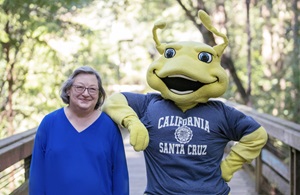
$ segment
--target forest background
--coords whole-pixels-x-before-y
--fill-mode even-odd
[[[167,21],[167,27],[159,33],[160,39],[165,42],[188,40],[204,42],[212,46],[218,44],[220,40],[205,29],[201,24],[197,15],[198,9],[203,9],[211,16],[214,26],[229,37],[229,44],[222,59],[222,65],[227,71],[230,80],[228,90],[222,97],[226,99],[250,106],[259,111],[299,123],[300,119],[300,45],[299,16],[300,0],[198,0],[81,0],[54,0],[50,1],[36,0],[0,0],[0,135],[0,139],[38,126],[44,115],[64,105],[59,95],[61,85],[76,67],[88,65],[93,67],[100,72],[106,90],[109,95],[117,91],[134,91],[144,93],[151,91],[146,82],[145,73],[148,67],[158,56],[152,36],[152,26],[156,20],[163,19]]]

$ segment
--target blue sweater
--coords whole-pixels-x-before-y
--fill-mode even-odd
[[[122,138],[119,130],[115,123],[103,112],[99,118],[86,129],[80,133],[76,131],[67,118],[62,107],[61,108],[45,116],[37,130],[32,157],[29,182],[29,194],[32,195],[129,195],[129,183],[127,166]]]

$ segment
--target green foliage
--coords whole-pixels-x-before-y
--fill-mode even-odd
[[[43,116],[47,113],[63,105],[59,96],[60,85],[75,68],[81,65],[91,65],[99,71],[109,94],[114,92],[113,85],[143,85],[145,91],[150,90],[145,81],[145,72],[157,54],[152,37],[152,27],[155,21],[162,18],[167,21],[167,27],[158,32],[162,41],[202,40],[201,34],[177,1],[168,0],[158,1],[132,0],[106,0],[100,1],[84,0],[68,1],[54,0],[47,1],[37,0],[1,0],[0,5],[0,107],[1,115],[0,136],[4,135],[10,125],[7,117],[9,88],[8,75],[10,69],[13,73],[13,100],[14,126],[17,132],[37,126]],[[263,112],[291,120],[297,115],[293,108],[293,102],[297,101],[295,94],[299,93],[299,89],[295,88],[292,65],[299,61],[293,54],[294,50],[291,17],[293,15],[290,2],[265,0],[251,2],[250,13],[251,36],[252,96],[253,107]],[[224,1],[198,1],[182,0],[183,5],[190,10],[190,15],[195,16],[199,7],[203,6],[213,17],[216,23],[225,20],[225,27],[220,24],[219,28],[229,36],[229,46],[226,50],[231,56],[239,78],[246,90],[248,80],[247,59],[247,42],[245,2],[237,0]],[[229,87],[224,97],[234,101],[241,102],[241,97],[232,78],[230,78]],[[226,16],[221,21],[218,17],[223,3]]]
[[[293,15],[291,1],[287,2],[283,1],[265,1],[257,1],[255,5],[251,3],[250,12],[251,38],[251,44],[252,88],[251,99],[253,103],[253,107],[262,112],[271,114],[285,119],[292,120],[298,114],[293,110],[293,105],[296,100],[294,95],[299,89],[293,83],[297,82],[293,76],[293,72],[291,64],[294,60],[298,61],[293,54],[295,50],[293,46],[294,41],[299,42],[299,35],[297,40],[293,40],[293,36],[292,31],[293,27],[291,21]],[[236,70],[239,77],[245,87],[248,81],[247,58],[246,48],[247,49],[246,16],[245,6],[244,2],[232,0],[225,3],[225,7],[228,19],[226,24],[228,32],[230,46],[229,50],[233,58]],[[239,102],[239,95],[235,92],[236,88],[234,85],[230,85],[229,90],[225,96]],[[234,9],[234,13],[230,12]]]
[[[1,123],[0,127],[1,137],[7,135],[8,131],[12,131],[19,132],[37,126],[44,114],[56,108],[61,104],[59,100],[59,88],[65,75],[63,71],[62,62],[58,53],[51,43],[51,41],[56,39],[67,40],[71,32],[83,33],[86,37],[90,35],[90,30],[83,25],[79,24],[72,20],[72,15],[76,14],[80,9],[88,5],[91,1],[39,1],[41,0],[31,1],[8,0],[0,2],[0,13],[1,17],[0,30],[0,71],[0,94],[0,109],[1,113],[0,118]],[[10,126],[10,113],[13,113],[13,129],[9,130]],[[10,101],[13,107],[9,106]]]

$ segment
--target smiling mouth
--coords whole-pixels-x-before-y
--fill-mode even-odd
[[[162,80],[169,89],[171,91],[174,93],[182,95],[193,93],[195,91],[206,85],[206,84],[182,75],[174,75],[163,78],[162,79]]]

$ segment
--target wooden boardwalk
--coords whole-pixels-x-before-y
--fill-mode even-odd
[[[132,147],[129,143],[129,138],[128,134],[126,135],[125,135],[123,140],[124,140],[125,149],[129,173],[130,185],[130,195],[143,195],[144,190],[146,185],[146,172],[144,160],[143,152],[135,152]],[[258,195],[255,191],[255,184],[254,182],[248,174],[247,174],[243,169],[237,172],[236,172],[233,178],[229,183],[230,188],[231,186],[231,191],[230,195]]]

